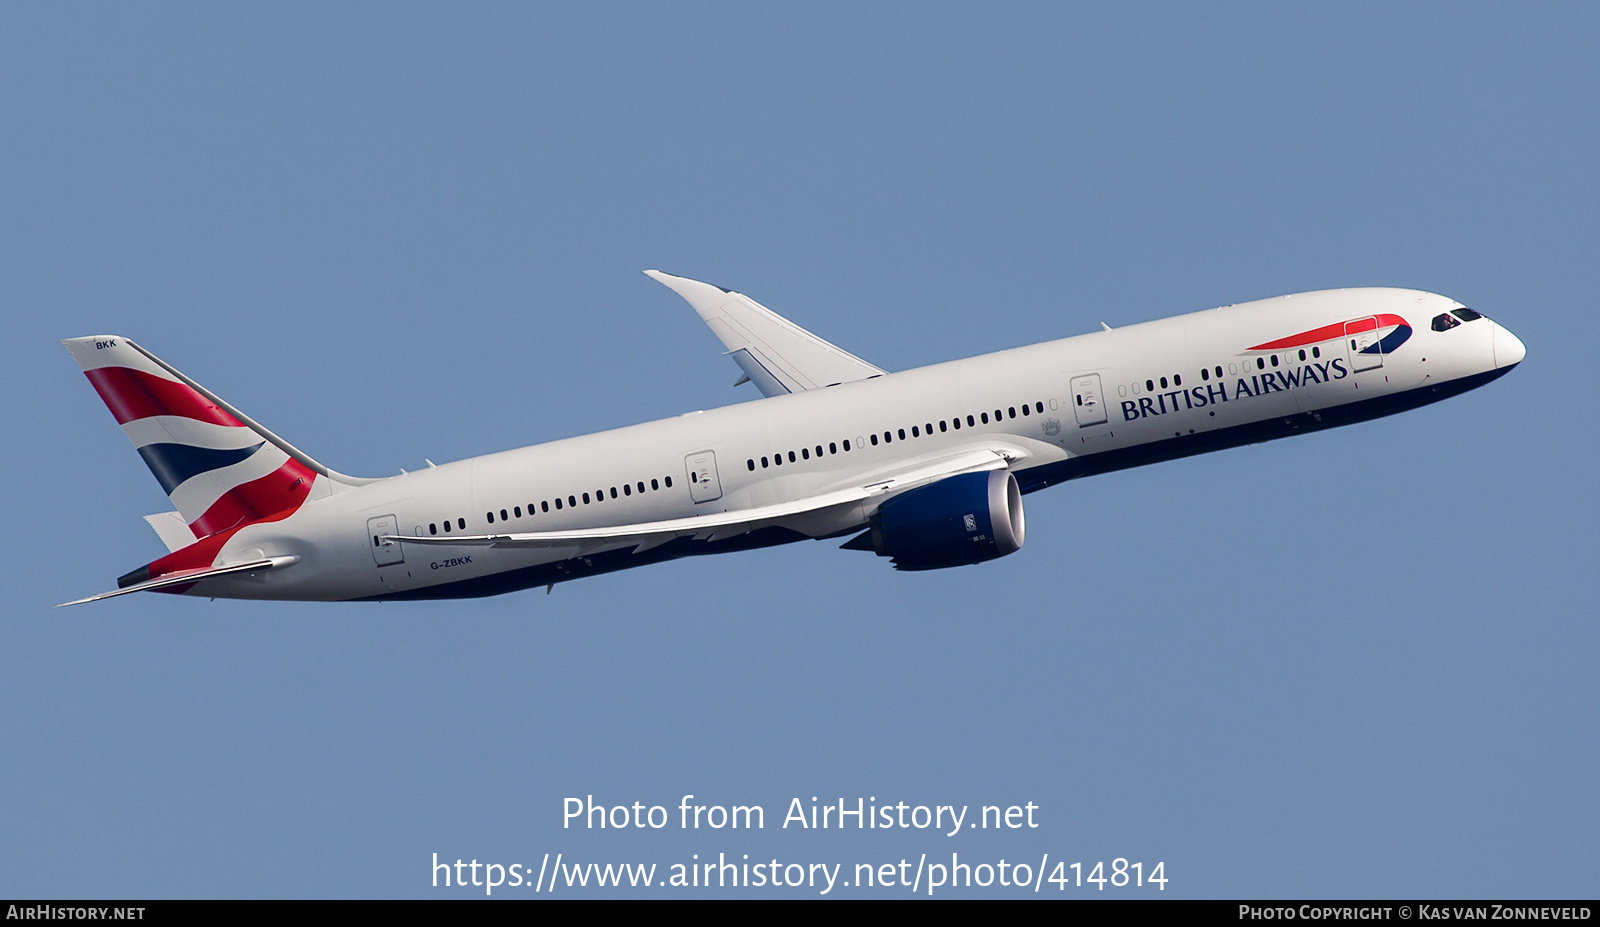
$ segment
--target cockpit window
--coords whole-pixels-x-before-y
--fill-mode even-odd
[[[1452,310],[1452,314],[1459,318],[1464,322],[1470,322],[1482,318],[1481,314],[1469,308],[1463,307]]]
[[[1431,326],[1432,330],[1438,332],[1443,332],[1460,325],[1461,323],[1449,313],[1444,313],[1436,316],[1432,319]]]

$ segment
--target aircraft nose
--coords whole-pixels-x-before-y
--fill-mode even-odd
[[[1508,368],[1516,365],[1524,359],[1526,352],[1525,346],[1516,336],[1500,325],[1495,324],[1493,334],[1493,355],[1496,368]]]

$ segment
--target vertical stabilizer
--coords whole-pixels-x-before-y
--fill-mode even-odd
[[[296,509],[304,502],[318,476],[329,477],[331,473],[215,396],[122,336],[90,336],[63,341],[168,496],[196,539]]]

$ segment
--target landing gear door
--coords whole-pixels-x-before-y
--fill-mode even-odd
[[[1383,361],[1378,335],[1377,319],[1373,317],[1345,323],[1345,344],[1352,373],[1382,367]]]
[[[1101,390],[1099,374],[1090,374],[1074,378],[1070,382],[1076,420],[1080,427],[1102,424],[1108,420]]]
[[[402,563],[404,559],[400,542],[387,539],[398,534],[398,525],[396,517],[392,514],[368,519],[367,524],[368,542],[377,566],[384,566]]]
[[[690,454],[686,458],[686,468],[688,473],[691,498],[696,503],[711,502],[721,497],[720,483],[713,451],[707,450]]]

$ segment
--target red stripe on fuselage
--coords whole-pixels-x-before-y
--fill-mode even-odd
[[[151,562],[148,566],[150,577],[155,578],[180,570],[213,566],[220,551],[232,536],[250,524],[269,523],[287,518],[297,510],[304,497],[303,492],[298,500],[290,507],[251,522],[237,524]],[[188,584],[157,591],[168,592],[181,592],[193,587]],[[305,490],[309,491],[309,478]]]
[[[1378,314],[1377,316],[1328,325],[1248,348],[1249,351],[1266,350],[1277,350],[1308,345],[1341,338],[1348,332],[1361,332],[1394,325],[1409,325],[1404,318],[1393,314]]]
[[[276,519],[269,516],[285,517],[301,505],[309,492],[314,476],[313,472],[296,460],[290,459],[272,473],[228,490],[189,526],[196,537],[204,538],[245,524]]]
[[[185,384],[155,376],[139,370],[123,367],[101,367],[84,372],[120,425],[155,415],[173,415],[226,426],[242,426],[241,422]]]

